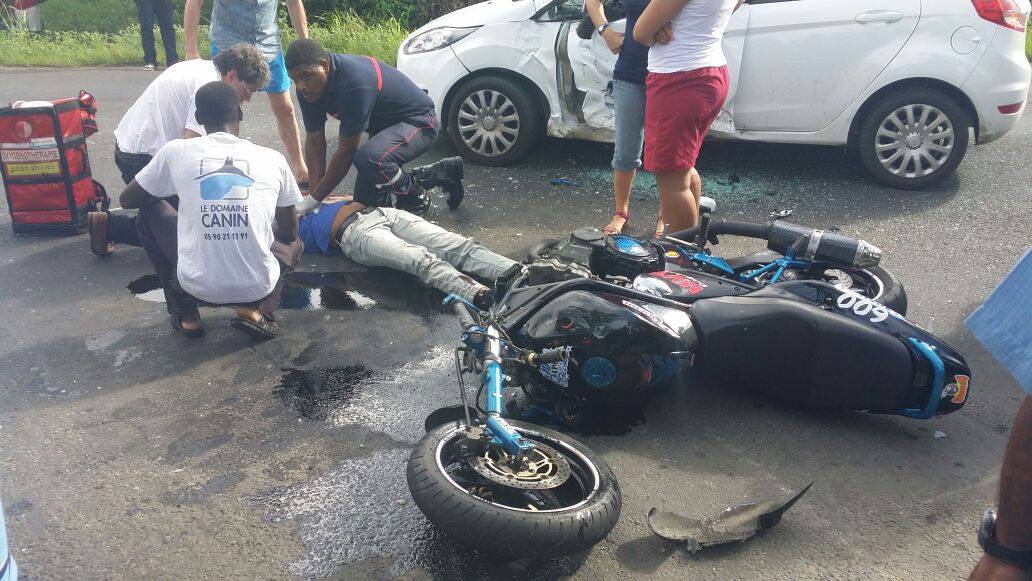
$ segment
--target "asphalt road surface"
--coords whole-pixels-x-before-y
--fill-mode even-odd
[[[463,548],[436,533],[413,505],[404,483],[404,462],[429,410],[456,402],[449,352],[457,339],[457,326],[434,305],[436,297],[406,277],[358,268],[339,259],[306,258],[277,340],[256,345],[229,327],[230,310],[203,310],[209,334],[199,342],[171,335],[163,305],[147,292],[150,267],[141,249],[123,248],[106,260],[90,255],[86,237],[13,237],[6,205],[0,207],[0,482],[13,553],[27,579],[236,578],[483,578],[944,579],[965,577],[979,556],[975,531],[982,510],[994,502],[1003,447],[1022,392],[961,325],[1032,241],[1032,207],[1029,203],[1032,121],[1028,115],[1014,132],[994,144],[973,148],[955,176],[930,192],[899,192],[877,186],[836,148],[709,142],[699,165],[723,217],[762,220],[773,210],[793,209],[793,221],[862,236],[884,249],[884,265],[897,273],[909,290],[911,320],[937,333],[964,354],[974,370],[972,396],[961,412],[927,421],[873,415],[808,411],[709,387],[686,385],[653,402],[628,434],[583,438],[613,466],[624,492],[623,515],[608,539],[586,554],[556,561],[503,563]],[[512,256],[537,238],[561,236],[581,225],[604,225],[610,213],[609,146],[548,140],[517,168],[467,167],[468,200],[453,213],[438,198],[433,219]],[[99,98],[101,131],[88,142],[94,174],[116,196],[122,187],[112,159],[113,127],[154,73],[122,69],[64,71],[2,70],[0,102],[73,96],[84,87]],[[748,499],[796,490],[812,480],[815,486],[777,528],[744,544],[692,555],[651,535],[644,517],[652,506],[701,517]],[[270,110],[261,94],[245,110],[244,137],[279,148]],[[642,180],[632,207],[634,231],[646,233],[657,210],[655,190]],[[455,154],[443,139],[427,160]],[[724,255],[752,248],[725,242]],[[549,184],[561,176],[578,183],[574,187]]]

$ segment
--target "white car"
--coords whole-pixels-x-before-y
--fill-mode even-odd
[[[723,45],[731,75],[730,95],[710,134],[714,137],[771,142],[852,146],[876,179],[895,188],[917,189],[952,174],[967,150],[972,128],[976,144],[996,140],[1014,127],[1024,110],[1032,73],[1024,52],[1025,32],[1030,10],[1030,0],[748,0],[731,18]],[[584,41],[573,32],[582,15],[582,0],[491,0],[447,14],[412,33],[398,50],[398,67],[433,98],[451,138],[465,158],[484,165],[505,165],[520,159],[541,135],[611,142],[614,124],[609,90],[615,58],[597,34]]]

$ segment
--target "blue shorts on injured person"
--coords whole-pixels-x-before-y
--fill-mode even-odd
[[[1032,396],[1032,249],[1029,249],[984,303],[964,323],[992,355],[1012,374],[1019,384],[1028,394]]]
[[[273,94],[286,93],[289,89],[291,85],[291,81],[286,70],[285,65],[284,56],[282,52],[278,52],[275,57],[267,61],[270,69],[270,79],[268,84],[258,91]],[[211,56],[213,59],[219,51],[213,42],[211,45]]]

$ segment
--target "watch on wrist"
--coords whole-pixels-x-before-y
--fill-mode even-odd
[[[607,22],[608,23],[603,23],[602,25],[598,26],[597,31],[600,37],[608,28],[610,28],[611,24]]]
[[[998,560],[1018,568],[1026,570],[1032,570],[1032,550],[1015,550],[999,545],[995,539],[995,532],[997,516],[997,509],[993,508],[985,511],[982,518],[978,534],[978,542],[985,553]]]

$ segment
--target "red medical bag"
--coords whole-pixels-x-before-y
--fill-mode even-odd
[[[60,99],[47,106],[13,107],[0,108],[0,170],[15,234],[56,227],[66,230],[70,227],[80,232],[85,228],[87,212],[96,206],[106,205],[106,194],[100,184],[92,179],[86,144],[86,135],[96,131],[95,116],[96,111],[94,98],[84,91],[79,98]]]

